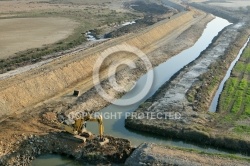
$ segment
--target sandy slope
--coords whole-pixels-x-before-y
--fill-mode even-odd
[[[130,35],[112,40],[99,46],[86,51],[82,51],[68,55],[47,64],[41,67],[5,80],[0,80],[0,87],[1,91],[0,98],[0,107],[3,108],[0,114],[2,115],[11,113],[25,109],[35,104],[48,99],[54,96],[67,93],[73,90],[74,86],[77,84],[85,85],[82,87],[85,91],[93,87],[92,78],[92,70],[97,58],[98,58],[103,50],[111,46],[115,46],[118,44],[128,44],[136,47],[147,53],[151,52],[161,45],[153,45],[158,41],[169,36],[173,37],[173,34],[179,35],[179,32],[182,32],[196,22],[198,22],[206,16],[204,13],[196,17],[197,13],[192,11],[175,16],[172,20],[165,20],[155,25],[136,35]],[[100,73],[103,78],[107,77],[105,69]],[[108,68],[109,64],[105,64],[104,69]],[[118,59],[112,56],[110,60]],[[87,85],[86,82],[90,82]]]

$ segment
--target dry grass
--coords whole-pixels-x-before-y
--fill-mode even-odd
[[[16,18],[12,19],[4,19],[0,20],[0,30],[1,28],[0,34],[1,38],[0,39],[0,58],[6,58],[12,55],[17,52],[32,48],[40,47],[45,44],[51,44],[55,42],[63,39],[69,36],[73,32],[75,27],[78,25],[76,22],[66,18]]]

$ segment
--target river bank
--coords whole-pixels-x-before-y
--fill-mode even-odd
[[[208,113],[207,110],[213,98],[213,95],[224,75],[228,67],[246,41],[249,35],[248,29],[240,24],[231,25],[222,32],[220,34],[206,50],[202,52],[201,56],[184,68],[174,76],[164,85],[160,88],[156,94],[149,99],[136,110],[136,113],[141,114],[161,114],[160,118],[152,119],[138,119],[130,117],[126,121],[126,126],[133,129],[157,134],[172,138],[177,138],[200,143],[233,150],[239,152],[248,153],[250,146],[250,142],[249,137],[244,137],[230,133],[230,128],[220,127],[216,120],[216,115]],[[179,113],[182,117],[179,119],[175,119],[170,117],[166,117],[166,113],[170,113]],[[215,65],[217,69],[213,69]]]
[[[210,166],[212,162],[212,164],[218,166],[235,166],[233,165],[241,166],[245,166],[250,165],[249,163],[249,159],[232,158],[232,156],[228,155],[218,155],[220,154],[215,155],[207,154],[203,152],[192,150],[182,149],[174,147],[158,146],[160,145],[145,143],[139,146],[126,161],[125,165],[127,166],[142,165],[150,166],[151,165],[167,165],[190,166]]]

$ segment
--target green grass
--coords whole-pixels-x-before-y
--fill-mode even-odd
[[[250,58],[250,48],[248,46],[244,51],[243,56],[242,54],[242,58]]]
[[[240,111],[242,105],[243,97],[242,97],[244,93],[243,91],[237,91],[236,93],[235,100],[233,104],[233,106],[231,112],[236,113]]]
[[[246,69],[246,73],[249,74],[250,74],[250,64],[247,64]]]
[[[236,120],[240,118],[246,119],[246,118],[250,117],[250,82],[249,78],[250,70],[250,63],[247,62],[250,60],[250,49],[248,46],[244,51],[240,59],[235,66],[233,70],[233,71],[238,73],[240,74],[236,77],[232,76],[226,81],[223,91],[222,91],[219,103],[219,112],[223,112],[227,114],[223,114],[223,121],[231,124]],[[237,131],[240,131],[240,128],[237,128]]]
[[[250,84],[249,82],[248,87],[245,94],[245,104],[244,108],[245,110],[245,114],[248,116],[250,116]]]
[[[228,114],[225,116],[224,117],[222,120],[224,122],[230,122],[231,123],[233,119],[234,116],[232,114]]]
[[[245,70],[245,64],[244,63],[239,61],[240,62],[237,62],[233,70],[236,72],[241,72]]]
[[[226,84],[224,91],[226,92],[222,93],[222,99],[224,100],[220,102],[224,102],[222,104],[223,107],[221,108],[227,112],[228,112],[227,110],[229,109],[230,103],[234,103],[233,104],[232,108],[230,112],[234,113],[234,114],[238,113],[243,105],[245,100],[244,99],[244,95],[247,90],[248,85],[248,81],[245,79],[243,79],[240,81],[239,82],[237,78],[229,78],[229,79]]]
[[[250,104],[247,104],[245,108],[245,112],[247,116],[250,116]],[[248,99],[250,99],[249,97]]]
[[[225,87],[223,91],[222,92],[220,102],[220,111],[227,111],[228,108],[230,104],[233,99],[233,95],[235,94],[235,91],[239,82],[238,78],[232,78],[232,77],[228,79],[225,85]]]
[[[250,126],[243,125],[239,125],[235,127],[234,130],[236,133],[245,133],[250,134]]]
[[[239,87],[238,85],[238,90],[245,90],[246,89],[248,85],[248,81],[246,79],[242,79],[240,82]]]

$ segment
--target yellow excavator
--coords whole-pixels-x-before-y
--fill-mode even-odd
[[[75,137],[80,139],[84,141],[85,143],[86,139],[84,136],[84,135],[88,135],[88,137],[92,136],[91,132],[87,131],[86,128],[86,123],[87,121],[98,122],[99,130],[99,137],[100,145],[103,145],[109,142],[109,141],[106,137],[105,139],[103,134],[104,132],[103,119],[101,115],[100,115],[97,117],[95,117],[89,114],[88,114],[83,117],[75,119],[73,124],[72,125],[68,125],[62,124],[63,129],[67,132],[73,134]]]

